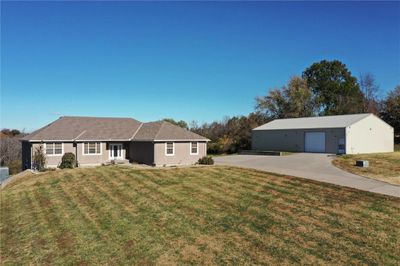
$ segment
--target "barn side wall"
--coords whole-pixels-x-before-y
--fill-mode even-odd
[[[341,138],[345,138],[345,128],[322,128],[320,129],[300,129],[278,130],[252,130],[252,149],[262,151],[277,151],[300,152],[304,152],[305,148],[305,144],[304,141],[306,132],[325,132],[325,153],[338,153],[339,139]]]

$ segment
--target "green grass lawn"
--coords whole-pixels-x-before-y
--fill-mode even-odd
[[[397,185],[400,185],[400,151],[389,153],[363,154],[351,155],[345,155],[339,156],[333,160],[333,164],[338,167],[349,172],[359,175],[364,176]],[[356,166],[356,160],[365,160],[369,161],[369,167],[365,168]]]
[[[21,178],[1,191],[1,264],[79,264],[84,265],[111,264],[258,264],[355,264],[400,265],[400,199],[335,186],[297,178],[231,167],[204,167],[161,169],[137,169],[120,166],[109,166],[96,168],[55,171]]]
[[[400,144],[395,144],[394,146],[394,150],[400,152]]]

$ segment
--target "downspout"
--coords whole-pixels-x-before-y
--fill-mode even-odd
[[[345,154],[349,154],[349,146],[348,143],[349,145],[348,137],[349,139],[350,126],[349,126],[345,128]]]
[[[33,146],[31,142],[29,142],[30,150],[30,158],[31,156],[30,161],[30,169],[33,170],[32,168],[33,162]]]
[[[155,158],[156,154],[155,151],[156,153],[156,149],[155,145],[156,147],[156,142],[155,141],[151,142],[153,143],[152,147],[153,145],[153,157],[152,155],[153,163],[152,162],[153,166],[156,166]]]
[[[74,141],[75,146],[75,150],[76,162],[76,168],[79,164],[78,157],[78,150],[77,143],[78,142]]]
[[[78,143],[79,142],[75,141],[87,131],[85,130],[83,131],[77,136],[73,139],[73,143],[75,143],[75,150],[76,162],[76,166],[79,166],[78,155]]]

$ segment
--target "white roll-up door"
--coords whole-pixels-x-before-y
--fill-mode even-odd
[[[305,152],[318,152],[322,153],[325,152],[325,132],[306,132],[305,135]]]

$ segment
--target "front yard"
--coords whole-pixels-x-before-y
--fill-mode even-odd
[[[343,155],[333,160],[333,164],[338,167],[349,172],[359,175],[383,181],[396,185],[400,185],[400,151],[390,153],[364,154],[356,155]],[[365,168],[355,166],[356,160],[368,160],[370,165],[369,167]]]
[[[297,178],[232,167],[203,167],[164,169],[136,169],[119,166],[108,166],[89,169],[61,170],[22,178],[1,191],[1,244],[0,251],[2,264],[93,264],[220,264],[357,264],[398,265],[400,261],[400,199]]]

